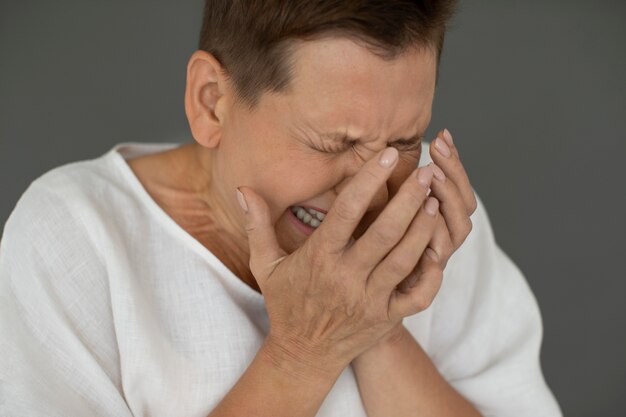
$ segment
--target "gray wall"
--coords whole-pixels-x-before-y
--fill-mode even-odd
[[[626,154],[626,1],[461,1],[461,7],[448,36],[430,133],[445,126],[453,132],[473,184],[485,203],[493,223],[498,242],[524,272],[541,305],[545,331],[542,360],[545,376],[568,417],[621,415],[626,405],[626,290],[623,260],[626,248],[626,196],[624,158]],[[186,61],[196,45],[202,1],[182,2],[162,1],[1,1],[0,13],[0,225],[4,223],[22,192],[32,180],[51,168],[73,161],[97,157],[120,141],[186,141],[190,138],[183,110],[183,92]]]

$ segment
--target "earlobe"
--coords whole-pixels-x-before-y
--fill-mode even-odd
[[[191,57],[188,63],[185,96],[185,111],[193,137],[200,145],[210,148],[216,147],[219,143],[222,134],[224,87],[225,81],[222,75],[222,66],[211,54],[205,51],[197,50]]]

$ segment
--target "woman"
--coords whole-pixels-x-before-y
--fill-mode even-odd
[[[542,326],[537,305],[520,272],[496,245],[484,209],[476,198],[449,131],[441,130],[430,147],[420,142],[430,120],[444,30],[453,8],[452,1],[422,2],[395,1],[323,2],[297,1],[208,1],[199,48],[188,63],[185,108],[194,142],[182,145],[120,144],[98,159],[70,164],[51,171],[35,181],[23,195],[7,223],[0,253],[3,340],[1,345],[2,415],[213,416],[257,415],[262,416],[561,415],[555,400],[544,382],[538,360]]]

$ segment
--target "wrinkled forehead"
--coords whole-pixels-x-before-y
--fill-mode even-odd
[[[409,130],[414,126],[429,120],[435,88],[436,68],[436,53],[428,48],[411,49],[391,60],[385,60],[364,47],[347,38],[325,38],[318,40],[299,43],[293,54],[293,75],[290,92],[286,95],[287,107],[297,114],[305,114],[315,122],[346,127],[346,123],[358,130],[354,134],[367,134],[367,130],[400,125]]]

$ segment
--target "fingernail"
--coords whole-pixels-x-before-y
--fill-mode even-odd
[[[431,166],[434,175],[438,180],[442,182],[445,181],[446,177],[443,171],[437,165],[432,162],[427,166]]]
[[[236,189],[237,197],[238,201],[241,207],[246,213],[248,212],[248,208],[247,203],[245,199],[245,197],[238,188]]]
[[[435,141],[435,146],[444,157],[449,157],[451,153],[449,148],[445,142],[446,141],[442,140],[439,136]]]
[[[429,197],[426,202],[425,205],[425,210],[429,215],[434,216],[436,215],[438,208],[439,204],[437,199],[433,197]]]
[[[419,168],[418,172],[417,173],[417,177],[418,181],[422,186],[427,187],[429,186],[432,180],[433,175],[433,171],[429,165],[424,167]]]
[[[392,147],[388,147],[381,155],[379,159],[379,163],[382,167],[386,168],[390,168],[396,161],[398,157],[398,153],[397,149]]]
[[[443,134],[444,138],[448,144],[448,145],[452,146],[453,145],[453,141],[452,136],[448,130],[446,129],[448,128],[444,128]]]
[[[439,262],[439,257],[435,251],[429,247],[425,250],[425,252],[430,258],[436,262]]]

